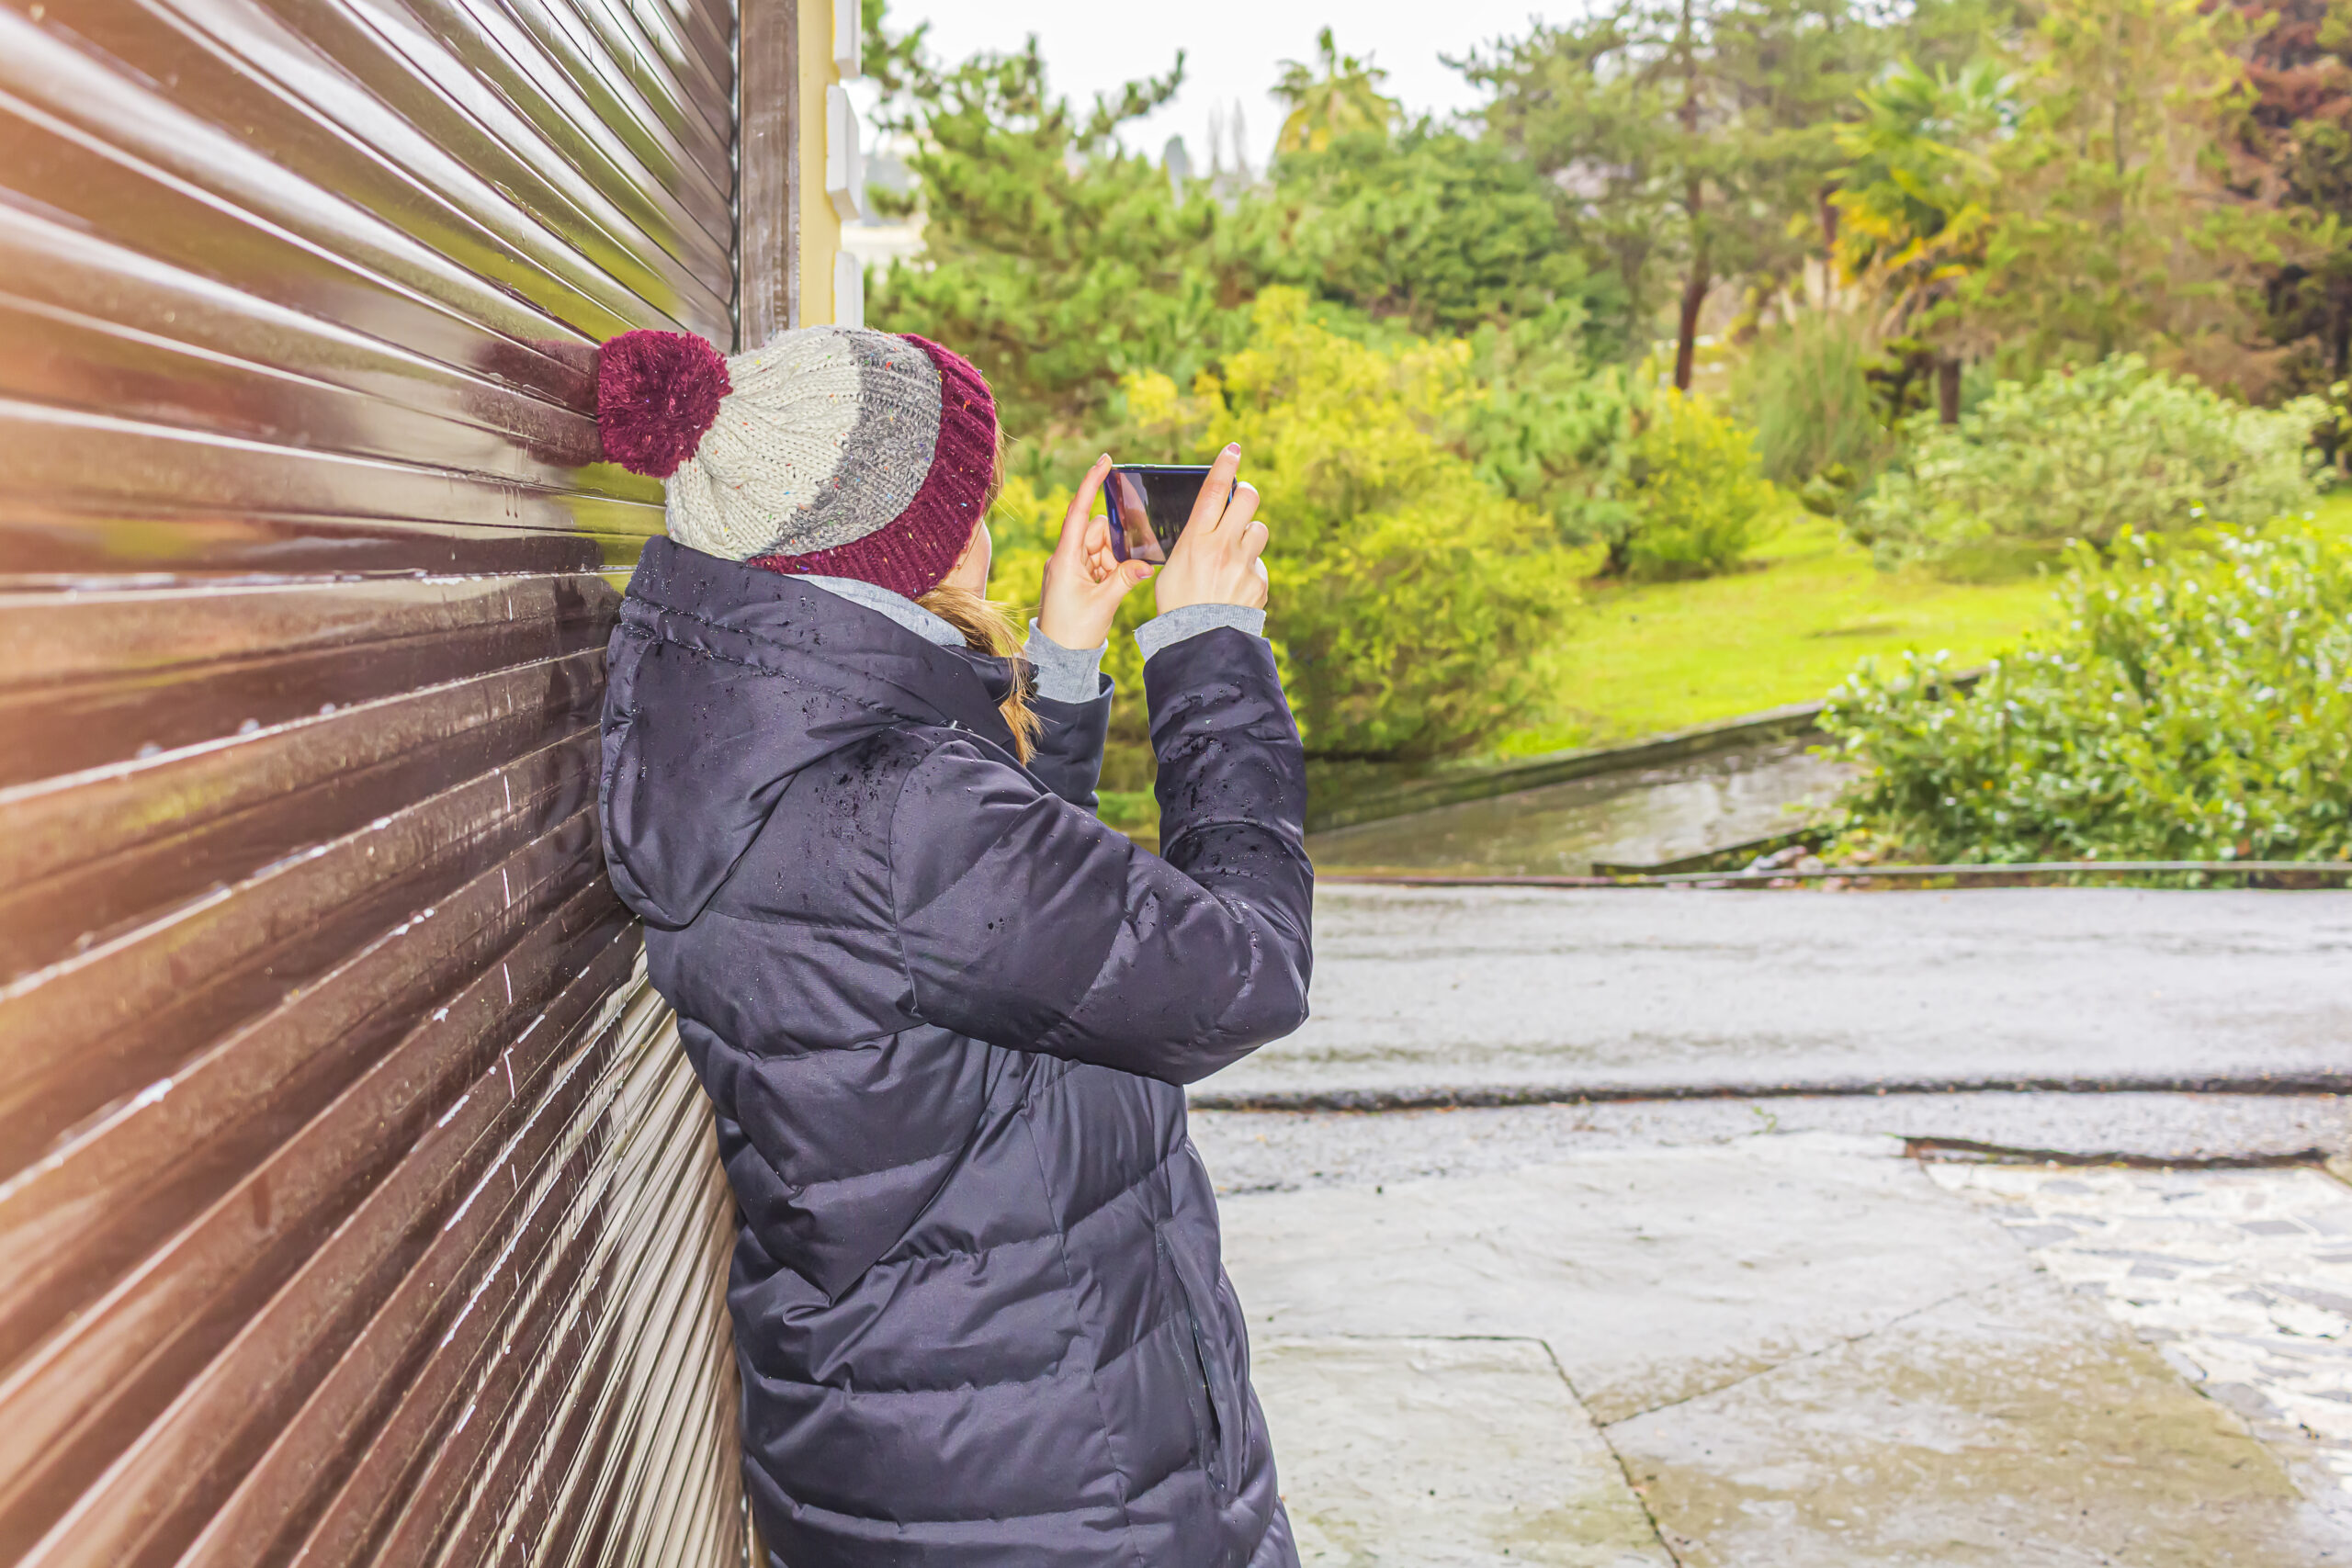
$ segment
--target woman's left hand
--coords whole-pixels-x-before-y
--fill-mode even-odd
[[[1105,644],[1118,607],[1128,592],[1153,575],[1153,567],[1140,560],[1117,561],[1111,550],[1108,517],[1090,514],[1114,462],[1106,453],[1090,468],[1067,513],[1056,548],[1046,566],[1037,623],[1045,636],[1066,649],[1088,650]]]

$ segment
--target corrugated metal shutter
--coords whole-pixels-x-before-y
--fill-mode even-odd
[[[594,463],[592,344],[627,326],[673,324],[730,339],[734,13],[727,0],[0,0],[0,1561],[46,1564],[735,1563],[744,1552],[722,1278],[732,1213],[702,1103],[602,869],[594,816],[602,649],[624,575],[661,516],[659,486]]]

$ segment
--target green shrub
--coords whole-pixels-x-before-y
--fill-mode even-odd
[[[1612,457],[1633,436],[1635,398],[1626,369],[1616,365],[1594,366],[1583,351],[1584,318],[1581,309],[1568,304],[1513,322],[1486,325],[1470,335],[1469,372],[1476,390],[1453,419],[1458,442],[1487,483],[1552,517],[1559,541],[1576,546],[1592,543],[1598,534],[1591,510],[1597,489],[1610,479]]]
[[[1758,339],[1735,373],[1735,400],[1754,423],[1762,472],[1778,485],[1802,486],[1822,475],[1869,476],[1882,464],[1892,443],[1878,413],[1879,400],[1868,376],[1877,355],[1866,324],[1852,313],[1807,310]]]
[[[2202,534],[2177,542],[2119,533],[2109,563],[2079,545],[2059,590],[2057,623],[1996,664],[1970,693],[1953,695],[1940,660],[1907,660],[1892,672],[1868,663],[1830,698],[1823,727],[1871,771],[1846,802],[1852,831],[1920,863],[1946,863],[2076,859],[2331,859],[2352,852],[2352,546],[2296,524],[2267,532]]]
[[[1666,389],[1652,395],[1622,447],[1615,471],[1592,512],[1596,530],[1608,547],[1607,570],[1611,575],[1655,578],[1697,576],[1720,571],[1736,563],[1777,519],[1778,493],[1760,473],[1752,434],[1701,397]]]
[[[1957,572],[1988,558],[2052,552],[2071,539],[2106,547],[2125,528],[2165,533],[2210,524],[2256,524],[2308,508],[2315,499],[2310,436],[2327,412],[2317,400],[2302,399],[2271,412],[2240,405],[2190,380],[2151,370],[2139,356],[2115,356],[2073,375],[2054,371],[2030,384],[2003,381],[1955,426],[1938,425],[1924,414],[1905,422],[1908,449],[1854,513],[1853,530],[1884,566],[1921,560]]]
[[[1540,513],[1490,487],[1448,440],[1470,391],[1465,344],[1414,344],[1391,352],[1330,332],[1311,320],[1305,294],[1283,288],[1262,293],[1253,310],[1251,341],[1216,375],[1202,374],[1188,395],[1156,372],[1128,378],[1125,395],[1131,425],[1113,447],[1125,460],[1204,459],[1237,440],[1272,528],[1270,626],[1310,751],[1324,757],[1425,758],[1464,750],[1517,721],[1541,697],[1530,660],[1553,639],[1574,598],[1567,563]]]

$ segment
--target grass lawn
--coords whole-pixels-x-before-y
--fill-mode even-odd
[[[1536,725],[1504,737],[1491,754],[1513,757],[1627,739],[1823,697],[1864,657],[1948,650],[1960,669],[1981,665],[2050,613],[2052,582],[2044,577],[1983,584],[1941,582],[1918,572],[1883,573],[1829,521],[1803,513],[1755,553],[1749,570],[1709,580],[1634,585],[1588,585],[1583,610],[1549,660],[1557,703]],[[2352,489],[2341,489],[2321,501],[2318,520],[2335,530],[2352,534]]]

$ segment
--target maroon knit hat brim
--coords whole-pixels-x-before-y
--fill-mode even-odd
[[[941,376],[941,420],[931,465],[912,501],[899,516],[870,534],[842,546],[800,555],[760,557],[748,564],[786,574],[843,577],[871,582],[912,599],[938,585],[954,567],[986,508],[996,477],[999,429],[994,398],[979,371],[962,356],[916,334],[902,334],[932,358]]]

